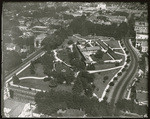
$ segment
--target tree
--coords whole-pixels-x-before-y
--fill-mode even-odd
[[[14,75],[12,79],[13,79],[13,83],[15,84],[19,84],[20,82],[19,78],[15,75]]]
[[[110,86],[114,86],[114,82],[110,82],[109,84]]]
[[[98,50],[95,55],[96,58],[102,59],[104,53],[100,50]]]
[[[20,38],[18,37],[24,34],[22,32],[18,27],[14,26],[16,27],[12,27],[12,30],[11,28],[13,38],[16,38],[14,39],[18,38]]]
[[[49,79],[49,87],[56,87],[57,86],[57,82],[53,79]]]
[[[74,73],[70,73],[65,75],[65,80],[67,85],[70,85],[71,83],[75,78],[73,74]]]
[[[82,83],[79,79],[77,79],[74,84],[72,89],[73,93],[73,94],[80,95],[83,90]]]
[[[116,78],[115,76],[114,80],[118,80],[117,76]]]
[[[86,89],[85,90],[85,95],[88,97],[92,97],[93,91],[93,89],[91,85],[88,85]]]
[[[121,76],[122,74],[122,72],[120,72],[119,71],[118,76]]]
[[[76,67],[76,69],[80,70],[84,70],[85,69],[85,65],[84,62],[80,61],[82,60],[76,59],[72,59],[74,60],[70,60],[72,61],[70,62],[72,66]]]
[[[89,83],[93,82],[95,77],[94,74],[89,74],[87,71],[83,70],[81,71],[80,72],[78,76],[79,78],[82,77],[86,79],[88,83]]]
[[[44,82],[52,80],[51,79],[49,76],[48,78],[44,78],[43,80]]]
[[[110,78],[107,76],[106,76],[102,79],[107,80]]]
[[[57,83],[62,84],[63,84],[63,83],[66,79],[66,78],[64,74],[65,73],[59,72],[57,72],[57,78],[56,76],[57,80]]]
[[[86,89],[88,84],[87,80],[85,80],[87,79],[83,77],[79,77],[79,79],[82,83],[83,90],[84,89]]]

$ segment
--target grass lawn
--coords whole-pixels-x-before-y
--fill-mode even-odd
[[[17,76],[20,78],[21,77],[32,76],[43,77],[46,75],[42,72],[44,72],[43,67],[40,63],[36,63],[38,64],[35,64],[35,74],[31,74],[30,71],[30,66],[27,68]]]
[[[107,54],[105,52],[101,60],[112,60],[112,58]],[[94,61],[98,61],[97,60],[94,55],[91,55],[91,57]]]
[[[124,54],[123,50],[121,49],[112,49],[116,52],[123,53]]]
[[[142,101],[148,101],[148,93],[136,93],[136,99],[141,102]]]
[[[111,41],[103,41],[111,47],[114,48],[120,48],[118,41],[113,41],[115,40]]]
[[[108,54],[104,53],[104,56],[103,54],[102,60],[112,60],[112,59]]]
[[[68,53],[70,52],[66,49],[62,49],[64,50],[58,51],[58,58],[59,58],[68,64],[70,63],[69,60]]]
[[[95,94],[100,98],[101,97],[104,90],[108,83],[112,78],[120,69],[114,69],[116,70],[112,70],[99,73],[101,74],[95,73],[95,78],[94,83],[96,87],[94,91]],[[108,76],[110,78],[104,82],[106,83],[103,83],[103,80],[104,76]]]
[[[136,85],[136,90],[139,90],[148,91],[148,79],[146,78],[143,79],[141,78],[139,83],[136,83],[137,87]]]
[[[115,67],[115,63],[107,63],[103,64],[95,64],[94,67],[95,65],[95,70],[100,70],[104,69],[111,68]]]

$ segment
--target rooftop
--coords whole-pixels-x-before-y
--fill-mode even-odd
[[[8,114],[9,114],[10,117],[18,117],[21,113],[26,103],[19,102],[12,99],[7,99],[4,101],[4,105],[5,109],[9,110]]]

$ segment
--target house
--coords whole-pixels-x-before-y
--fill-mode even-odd
[[[17,101],[13,99],[6,99],[4,102],[4,112],[5,116],[10,117],[18,117],[22,112],[26,104],[27,103]]]
[[[136,32],[137,33],[143,34],[141,33],[146,34],[148,33],[148,23],[146,22],[142,22],[136,21],[135,24],[134,29]]]
[[[148,48],[148,34],[136,34],[136,45],[135,46],[136,48],[141,46],[142,48],[141,52],[142,51],[143,52],[147,52]]]
[[[148,41],[143,41],[141,44],[141,52],[148,52]]]
[[[5,43],[6,50],[7,50],[11,51],[16,49],[16,45],[12,43]]]

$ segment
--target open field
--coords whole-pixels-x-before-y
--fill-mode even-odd
[[[103,41],[111,47],[114,48],[120,48],[120,45],[119,47],[118,41],[113,41],[115,40],[111,41]]]
[[[28,67],[22,72],[18,75],[19,79],[21,77],[31,76],[35,76],[40,77],[47,76],[42,72],[44,72],[43,67],[40,63],[36,63],[38,64],[35,64],[35,74],[31,74],[30,71],[30,66]]]
[[[101,97],[104,90],[108,83],[112,78],[120,69],[116,69],[114,70],[102,72],[100,74],[96,73],[95,76],[95,78],[94,83],[96,87],[94,91],[95,94],[100,98]],[[109,77],[108,80],[104,81],[106,82],[104,84],[103,81],[104,76],[108,76]]]

